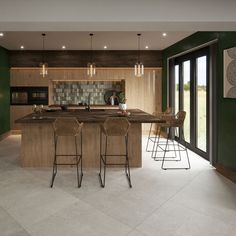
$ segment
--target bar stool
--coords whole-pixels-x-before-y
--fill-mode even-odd
[[[78,187],[81,187],[82,177],[83,177],[82,166],[82,129],[83,123],[79,123],[76,118],[57,118],[53,125],[54,129],[54,136],[55,152],[53,165],[53,169],[51,183],[51,189],[53,186],[54,180],[56,176],[57,172],[57,166],[60,165],[72,165],[76,166],[77,170],[77,177]],[[58,140],[62,137],[74,137],[75,153],[67,154],[57,154],[57,150]],[[58,163],[57,161],[57,157],[75,157],[75,162],[73,163]],[[78,155],[78,151],[77,140],[78,136],[80,136],[80,152]],[[79,172],[79,164],[80,166],[80,175]]]
[[[128,131],[130,127],[130,124],[126,118],[120,117],[119,118],[115,117],[110,117],[105,120],[105,121],[103,125],[101,125],[100,138],[100,168],[99,177],[100,183],[103,188],[105,187],[106,173],[106,167],[110,165],[121,165],[125,166],[125,171],[128,182],[130,188],[132,187],[131,182],[131,181],[128,152]],[[107,154],[108,142],[108,138],[111,137],[124,137],[125,145],[125,154],[118,155],[112,154]],[[107,157],[111,156],[121,156],[125,157],[125,161],[126,162],[117,164],[118,163],[111,163],[107,162]],[[103,147],[104,145],[102,139],[103,141],[103,136],[105,136],[105,141],[104,154],[103,151]],[[102,165],[103,167],[103,179],[102,176]]]
[[[153,153],[156,145],[161,142],[160,140],[161,130],[161,126],[160,124],[156,124],[155,134],[153,137],[152,134],[153,123],[152,122],[149,131],[148,138],[146,146],[146,152],[152,152],[152,155],[151,155],[153,158]],[[166,117],[167,116],[172,115],[173,109],[170,107],[168,107],[165,111],[160,113],[161,112],[155,112],[152,114],[158,118],[162,119]],[[152,142],[153,143],[152,148],[150,151],[149,146],[150,142]]]
[[[185,117],[186,117],[186,112],[184,111],[179,111],[176,115],[176,116],[169,117],[169,121],[168,119],[167,122],[162,124],[162,127],[164,127],[168,129],[168,132],[167,139],[164,151],[164,155],[162,159],[162,163],[161,168],[165,170],[170,169],[186,169],[186,170],[191,168],[188,153],[188,151],[186,147],[186,143],[184,135],[184,129],[183,129]],[[181,146],[181,148],[178,142],[178,147],[179,155],[180,159],[178,160],[177,161],[181,161],[181,152],[185,150],[186,154],[188,165],[187,167],[164,167],[164,164],[166,160],[166,155],[167,151],[174,151],[175,155],[176,158],[177,154],[177,150],[175,148],[175,144],[173,144],[174,148],[174,150],[167,150],[168,144],[168,143],[171,138],[172,132],[171,134],[171,129],[174,129],[174,133],[173,131],[174,136],[173,139],[175,139],[175,135],[178,127],[179,131],[179,134],[185,144],[185,147]],[[172,161],[176,161],[174,158]],[[167,160],[170,161],[170,160],[171,159]]]

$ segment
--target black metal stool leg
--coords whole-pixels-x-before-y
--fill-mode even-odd
[[[56,176],[57,172],[57,139],[59,138],[55,137],[54,136],[55,143],[54,145],[55,149],[54,160],[53,165],[53,169],[51,183],[50,187],[52,188],[53,186],[54,180]]]
[[[81,138],[81,143],[80,141],[81,149],[81,155],[80,156],[81,160],[80,158],[81,166],[80,164],[81,177],[81,181],[82,183],[83,174],[83,170],[82,166],[83,162],[82,163],[83,157],[82,159],[83,155],[83,150],[82,143],[83,145],[82,138],[82,130],[81,132],[81,136],[80,134]]]
[[[160,140],[161,132],[161,127],[158,127],[158,132],[157,133],[158,139],[156,140],[155,138],[154,146],[155,150],[155,154],[156,155],[152,156],[154,160],[157,160],[158,157],[157,156],[158,148]]]
[[[179,156],[179,160],[180,162],[182,158],[181,155],[180,145],[178,141],[178,146]],[[178,128],[178,135],[180,139],[181,133],[180,132],[181,128]],[[177,130],[177,129],[176,128],[176,130]]]
[[[164,151],[164,155],[161,168],[165,170],[170,169],[176,169],[174,170],[180,169],[178,170],[182,169],[186,169],[187,170],[191,168],[190,163],[188,152],[187,148],[186,147],[185,148],[184,146],[182,150],[180,150],[180,145],[178,145],[179,152],[180,158],[180,160],[177,161],[180,161],[181,160],[181,151],[187,151],[186,152],[187,159],[188,165],[188,167],[164,167],[165,158],[165,154],[166,154]],[[186,141],[185,141],[183,129],[181,127],[181,133],[180,133],[182,138],[185,143],[185,146],[186,146]],[[170,137],[170,129],[169,127],[169,132],[167,142],[167,145]]]
[[[54,157],[55,159],[54,160],[53,167],[53,171],[52,176],[51,183],[50,187],[52,188],[53,186],[54,180],[57,173],[57,168],[55,163],[56,161],[56,156]]]
[[[106,169],[106,163],[107,147],[107,136],[105,136],[105,152],[103,156],[102,149],[102,135],[101,133],[100,140],[101,140],[100,143],[100,153],[101,151],[100,158],[100,167],[99,178],[101,186],[102,187],[104,188],[105,187],[105,183]],[[103,166],[103,179],[102,176],[102,164]],[[104,155],[104,160],[103,158]]]
[[[77,145],[77,135],[75,138],[76,144],[76,148],[77,162],[78,160],[77,165],[77,173],[78,187],[80,188],[82,183],[83,175],[82,162],[83,152],[82,143],[83,145],[82,140],[82,131],[81,129],[80,136],[80,154],[78,154]],[[79,163],[80,165],[80,175],[79,172]]]
[[[176,130],[176,127],[173,127],[174,128],[174,132],[173,132],[174,137],[173,137],[173,148],[174,148],[174,153],[175,153],[175,161],[180,161],[177,159],[177,152],[176,152],[176,148],[175,148],[175,130]],[[177,159],[177,160],[176,159]]]
[[[106,163],[107,159],[107,135],[105,138],[105,148],[104,163],[104,172],[103,183],[103,187],[105,187],[105,183],[106,173],[106,167],[107,161]]]
[[[82,145],[81,146],[81,153],[79,156],[78,153],[77,142],[77,138],[75,135],[75,139],[76,155],[76,162],[77,174],[77,178],[78,188],[82,187],[81,186],[83,174],[82,171]],[[80,172],[79,169],[79,164],[80,166]],[[82,139],[82,134],[80,138]],[[79,144],[82,144],[82,142],[81,140],[81,143]]]
[[[168,143],[170,136],[170,128],[168,128],[168,134],[165,148],[163,157],[162,161],[162,165],[161,168],[165,170],[167,169],[165,167],[164,169],[164,164],[166,152],[167,151]]]
[[[157,140],[156,142],[158,134],[158,133],[159,132],[155,133],[155,135],[154,139],[151,153],[151,157],[154,158],[154,151],[156,146]]]
[[[179,151],[179,159],[175,161],[181,161],[181,155],[179,142],[176,141],[178,148],[178,150],[175,149],[176,152],[175,156],[176,155],[177,158],[177,151]],[[177,138],[179,133],[178,134],[178,129],[176,126],[174,133],[174,141],[176,136]],[[175,148],[175,146],[173,147]]]
[[[100,130],[100,165],[99,178],[101,181],[101,170],[102,166],[101,168],[102,162],[102,133]]]
[[[75,144],[76,158],[76,163],[77,177],[77,182],[79,188],[80,186],[79,171],[79,166],[78,168],[79,162],[77,150],[77,139],[75,135],[74,140],[75,138]]]
[[[152,126],[153,124],[151,122],[151,126],[150,126],[148,138],[146,146],[146,150],[148,153],[148,148],[151,134]]]
[[[182,128],[182,136],[185,143],[185,149],[188,163],[188,168],[186,168],[186,170],[191,168],[189,157],[187,148],[186,147],[186,143],[184,133]]]
[[[132,187],[131,181],[130,168],[129,164],[128,151],[128,136],[129,135],[125,136],[125,140],[126,154],[126,175],[128,180],[129,186],[131,189]]]

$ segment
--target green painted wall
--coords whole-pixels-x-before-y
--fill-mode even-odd
[[[8,51],[0,46],[0,135],[10,130],[10,76],[8,58]]]
[[[163,110],[165,110],[167,102],[167,58],[172,56],[176,54],[187,50],[212,40],[218,38],[217,61],[217,74],[215,80],[217,84],[217,106],[218,110],[217,113],[218,119],[217,130],[218,128],[217,147],[218,163],[223,165],[235,171],[236,171],[236,99],[227,99],[223,98],[223,50],[232,47],[236,46],[236,32],[198,32],[163,50],[163,104]]]

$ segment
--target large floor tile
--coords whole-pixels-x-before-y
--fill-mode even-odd
[[[76,198],[58,189],[42,188],[37,190],[29,192],[30,193],[24,195],[13,205],[8,207],[7,210],[23,227],[27,229],[31,225],[44,219],[62,209],[76,202],[77,200]]]
[[[212,236],[214,235],[219,236],[228,236],[232,231],[234,227],[230,224],[224,222],[214,218],[197,212],[188,208],[171,203],[167,203],[148,218],[141,224],[136,228],[141,232],[146,235],[150,235],[181,236],[189,235],[193,236],[197,235]]]
[[[0,235],[3,236],[23,235],[21,236],[25,235],[25,236],[29,235],[20,225],[14,218],[7,213],[4,209],[0,208]]]
[[[83,235],[94,236],[102,236],[106,235],[117,236],[127,235],[131,230],[128,226],[117,221],[103,213],[93,208],[87,204],[80,201],[79,202],[66,208],[52,216],[30,227],[29,232],[34,236],[48,235],[53,236],[62,236],[66,235],[71,236]]]
[[[0,206],[4,207],[6,209],[16,206],[28,196],[32,194],[34,194],[34,192],[38,192],[42,189],[48,187],[39,179],[31,176],[26,172],[24,170],[20,170],[16,169],[18,170],[7,171],[3,173],[0,172],[0,193],[1,191],[0,198]]]
[[[146,236],[140,232],[136,230],[133,230],[126,235],[128,236]]]
[[[190,183],[177,195],[171,201],[175,204],[184,206],[196,211],[204,214],[224,221],[236,225],[236,185],[231,182],[220,175],[217,172],[207,171],[201,174]]]
[[[16,232],[10,235],[13,236],[30,236],[30,235],[26,230],[23,230]]]

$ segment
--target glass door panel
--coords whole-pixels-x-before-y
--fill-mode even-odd
[[[175,115],[179,110],[179,65],[175,65]]]
[[[186,142],[190,143],[190,60],[183,62],[183,110],[186,111],[186,116],[184,124],[184,130],[185,138]]]
[[[196,127],[196,147],[200,149],[205,152],[207,151],[207,57],[205,56],[201,56],[203,57],[198,57],[196,60],[196,72],[197,70],[196,77]]]

